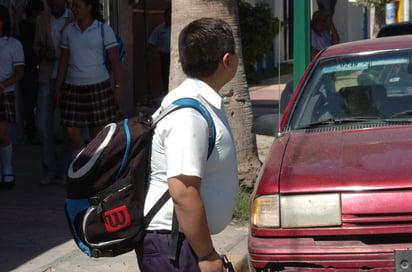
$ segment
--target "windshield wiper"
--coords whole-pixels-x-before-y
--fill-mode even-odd
[[[412,110],[407,110],[405,111],[399,112],[394,114],[389,117],[392,118],[401,117],[403,116],[407,117],[408,116],[412,116]]]
[[[376,120],[380,119],[379,117],[367,116],[358,116],[360,117],[340,118],[335,119],[331,118],[311,123],[297,128],[298,129],[305,129],[317,127],[321,126],[334,125],[347,123],[356,122],[367,122],[372,120]]]

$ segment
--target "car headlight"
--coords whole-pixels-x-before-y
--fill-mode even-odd
[[[301,228],[310,227],[337,226],[341,225],[341,206],[340,195],[335,192],[330,194],[318,194],[296,195],[287,196],[271,195],[262,195],[253,200],[251,211],[251,224],[260,228]]]
[[[258,197],[254,200],[252,204],[251,215],[251,224],[258,227],[269,228],[274,228],[280,226],[279,203],[279,195],[263,195]]]
[[[341,206],[340,195],[336,193],[329,194],[312,194],[304,195],[282,196],[280,202],[281,224],[283,228],[311,227],[330,226],[336,226],[341,225]]]

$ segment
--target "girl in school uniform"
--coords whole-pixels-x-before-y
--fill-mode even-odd
[[[120,64],[117,41],[113,31],[108,25],[104,24],[100,8],[99,0],[72,0],[72,11],[75,21],[66,26],[62,34],[60,63],[56,83],[56,93],[61,112],[61,122],[66,131],[69,138],[74,156],[78,154],[85,144],[81,132],[81,128],[88,128],[92,139],[107,124],[113,121],[118,112],[117,104],[120,100],[122,95],[121,84]],[[114,87],[111,86],[110,76],[104,64],[104,51],[107,51],[113,71]]]
[[[10,36],[11,30],[11,24],[8,9],[4,6],[0,5],[0,165],[1,169],[0,182],[0,190],[9,189],[13,189],[15,185],[14,173],[12,163],[12,143],[9,136],[9,123],[16,123],[16,117],[14,93],[17,83],[24,76],[24,54],[22,46],[20,42]]]

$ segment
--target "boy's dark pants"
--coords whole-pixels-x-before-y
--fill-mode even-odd
[[[188,243],[183,234],[180,235],[176,260],[172,262],[169,258],[169,244],[171,240],[171,235],[167,233],[152,233],[148,232],[145,237],[143,243],[136,248],[136,253],[138,260],[140,272],[158,272],[162,271],[179,272],[184,272],[188,271],[193,272],[200,272],[195,254]]]

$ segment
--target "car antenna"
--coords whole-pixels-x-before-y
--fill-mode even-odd
[[[277,132],[274,134],[279,134],[280,129],[281,117],[281,94],[280,79],[281,71],[280,73],[281,67],[280,59],[281,55],[281,49],[280,51],[281,45],[281,34],[280,36],[281,30],[281,23],[279,20],[279,29],[278,34],[279,32],[278,45],[278,85],[278,95],[279,99],[278,106],[278,123]]]

